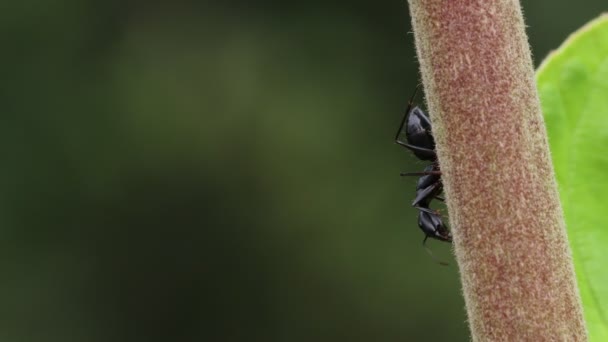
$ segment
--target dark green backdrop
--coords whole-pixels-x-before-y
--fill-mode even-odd
[[[1,64],[0,109],[0,341],[39,342],[104,341],[466,341],[468,336],[456,265],[440,267],[423,251],[414,208],[408,207],[414,193],[415,179],[399,179],[399,171],[416,171],[425,167],[391,140],[417,79],[417,66],[405,1],[213,1],[150,1],[6,0],[0,7]],[[534,0],[523,3],[536,64],[578,27],[601,13],[603,1]],[[430,246],[442,259],[451,260],[449,245],[431,242]]]

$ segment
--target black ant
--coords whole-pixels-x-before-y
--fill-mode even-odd
[[[416,187],[416,196],[411,205],[419,210],[418,219],[418,225],[425,235],[423,242],[424,246],[428,238],[431,238],[451,243],[452,239],[451,233],[443,222],[438,212],[430,209],[430,204],[433,199],[444,200],[440,195],[442,191],[443,187],[441,180],[441,174],[435,150],[435,146],[430,119],[426,113],[417,106],[412,107],[418,88],[417,86],[410,100],[404,116],[395,137],[395,142],[400,145],[412,151],[418,159],[432,162],[421,172],[401,173],[401,176],[421,176],[418,181]],[[404,132],[404,126],[407,143],[399,140],[400,135]]]

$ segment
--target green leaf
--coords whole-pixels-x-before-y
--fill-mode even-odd
[[[539,68],[537,75],[537,82],[548,132],[553,161],[559,186],[561,200],[565,215],[578,283],[582,298],[587,326],[591,341],[608,341],[608,15],[604,15],[585,26],[569,37],[557,51],[552,52]]]

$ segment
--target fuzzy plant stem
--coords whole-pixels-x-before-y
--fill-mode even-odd
[[[472,337],[474,341],[587,341],[587,335],[560,203],[544,123],[534,79],[534,71],[519,0],[409,0],[413,28],[422,77],[434,132],[454,241],[454,249],[459,267]]]

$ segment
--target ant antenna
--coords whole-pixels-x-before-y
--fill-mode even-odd
[[[428,238],[428,236],[425,236],[425,237],[422,244],[423,244],[423,246],[432,259],[439,264],[444,266],[448,266],[449,264],[449,263],[439,260],[433,253],[425,244]]]
[[[407,117],[411,109],[413,102],[414,99],[420,86],[418,83],[413,94],[409,101],[408,106],[406,110],[402,120],[399,128],[396,134],[395,139],[397,141],[399,141],[399,136],[405,123]]]

